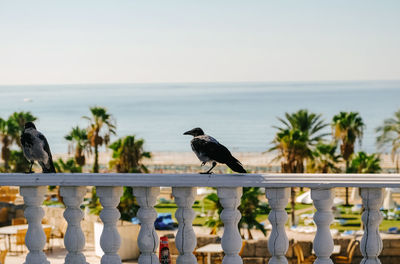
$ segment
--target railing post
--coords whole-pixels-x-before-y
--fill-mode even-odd
[[[117,208],[118,205],[123,192],[123,187],[106,187],[102,186],[100,187],[96,187],[98,197],[99,195],[100,202],[103,208],[100,214],[100,218],[104,224],[104,227],[100,239],[100,244],[104,254],[101,259],[101,264],[120,264],[121,262],[120,256],[117,253],[120,247],[121,239],[116,226],[117,222],[120,218],[120,214]]]
[[[224,232],[222,238],[221,244],[225,254],[222,264],[242,264],[243,262],[241,258],[238,254],[242,246],[242,240],[239,232],[238,225],[241,215],[238,209],[237,209],[240,204],[240,200],[242,195],[242,187],[233,188],[223,187],[219,187],[217,191],[220,202],[224,209],[222,211],[220,217],[224,225]]]
[[[332,212],[333,198],[333,194],[331,189],[311,189],[311,197],[313,201],[315,207],[317,211],[314,215],[314,220],[317,226],[317,231],[315,236],[313,245],[315,253],[317,258],[314,264],[333,264],[333,263],[330,257],[332,253],[334,246],[333,240],[330,231],[330,226],[334,218]]]
[[[159,244],[159,240],[154,226],[154,222],[157,216],[154,206],[156,203],[157,197],[160,192],[160,187],[133,187],[133,193],[137,200],[140,207],[137,216],[141,222],[141,226],[140,231],[138,237],[138,245],[141,253],[137,263],[142,264],[159,264],[159,259],[155,253],[158,248]]]
[[[26,257],[25,264],[47,264],[51,263],[47,259],[45,253],[44,255],[43,249],[46,243],[46,236],[43,230],[41,221],[44,215],[44,211],[41,206],[44,200],[44,196],[47,190],[47,186],[41,186],[37,187],[20,187],[20,194],[24,197],[24,201],[26,205],[25,209],[24,214],[28,222],[28,230],[26,234],[25,241],[26,245],[29,250],[29,252]]]
[[[268,242],[268,247],[269,251],[272,256],[270,260],[269,259],[269,264],[287,264],[288,262],[285,256],[289,246],[288,238],[285,231],[285,224],[288,218],[285,208],[288,203],[288,201],[290,194],[290,188],[266,188],[266,195],[268,199],[269,204],[271,208],[268,218],[272,226],[272,230]]]
[[[65,264],[86,264],[86,260],[84,255],[82,251],[85,245],[85,237],[80,224],[83,217],[83,213],[80,208],[80,204],[82,203],[84,195],[86,194],[86,187],[84,186],[74,187],[76,186],[61,186],[60,189],[60,193],[66,206],[66,210],[64,212],[64,217],[67,221],[68,225],[64,239],[64,243],[68,253],[65,259]]]
[[[193,253],[197,242],[195,233],[192,226],[192,223],[195,217],[195,213],[192,208],[195,198],[196,192],[196,188],[186,187],[172,187],[172,193],[175,199],[178,208],[175,214],[175,216],[179,223],[177,235],[175,241],[176,246],[180,254],[177,259],[177,264],[196,264],[197,260]]]
[[[363,205],[365,209],[362,215],[362,221],[364,225],[364,234],[361,241],[360,248],[362,254],[364,258],[362,259],[361,264],[376,264],[381,263],[378,257],[382,249],[382,240],[379,233],[379,225],[383,218],[380,210],[383,200],[383,190],[380,188],[361,188],[361,194]]]

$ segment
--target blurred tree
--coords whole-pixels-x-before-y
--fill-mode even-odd
[[[117,172],[122,173],[146,173],[149,171],[146,167],[142,162],[142,158],[151,158],[151,153],[144,151],[143,147],[144,143],[144,139],[135,139],[135,135],[131,135],[119,139],[112,143],[109,148],[113,150],[113,155],[112,153],[113,160],[111,160],[109,164],[111,168],[116,168]]]
[[[11,147],[15,142],[21,148],[20,137],[23,130],[25,122],[32,122],[38,119],[29,112],[15,112],[11,114],[7,120],[0,118],[0,139],[2,143],[1,156],[4,162],[5,171],[7,171],[11,168],[9,163],[12,155],[11,151]],[[21,170],[20,164],[23,168],[23,162],[18,160],[19,154],[15,153],[13,155],[13,163],[16,167],[12,170]]]
[[[238,227],[240,229],[246,229],[249,239],[254,239],[251,231],[254,228],[261,231],[266,237],[266,231],[263,225],[257,220],[257,216],[261,214],[265,214],[269,213],[270,209],[268,205],[260,201],[259,197],[264,195],[261,191],[259,187],[243,187],[243,194],[241,198],[241,202],[238,208],[242,216],[239,222]],[[220,215],[223,209],[218,196],[217,193],[212,193],[203,198],[206,200],[207,204],[211,205],[210,211],[214,214],[208,218],[205,223],[207,226],[212,227],[211,234],[216,234],[218,230],[223,224],[222,220],[220,219]],[[243,233],[241,237],[244,237]]]
[[[109,145],[109,148],[113,150],[112,159],[109,164],[111,168],[116,168],[118,173],[148,173],[149,171],[145,165],[141,162],[145,158],[151,158],[151,153],[144,151],[144,139],[136,139],[134,135],[130,135],[119,139]],[[139,208],[135,198],[132,193],[132,187],[124,187],[124,192],[119,205],[118,204],[118,208],[121,214],[121,220],[131,221],[132,217],[136,216],[136,214]]]
[[[278,154],[274,160],[277,161],[281,161],[281,169],[282,173],[304,173],[304,157],[311,158],[312,152],[307,146],[307,134],[297,129],[285,129],[277,132],[272,144],[275,144],[267,151],[271,152],[277,150]]]
[[[254,228],[261,231],[266,237],[266,230],[262,224],[257,220],[257,216],[261,214],[265,214],[269,213],[270,209],[268,205],[264,203],[260,202],[259,197],[265,195],[261,191],[259,187],[243,187],[243,194],[241,198],[241,203],[238,209],[242,216],[239,223],[239,228],[247,228],[248,238],[253,240],[253,236],[250,230]]]
[[[345,161],[346,167],[346,173],[348,173],[349,166],[352,154],[354,153],[354,145],[357,139],[361,146],[361,142],[365,125],[359,113],[355,112],[340,112],[339,114],[334,116],[331,124],[334,138],[335,139],[341,142],[340,148],[342,157]],[[350,188],[346,187],[346,200],[345,205],[349,205],[349,189]]]
[[[400,171],[399,167],[400,153],[400,110],[395,113],[393,118],[385,119],[383,125],[377,128],[376,131],[379,134],[377,138],[377,144],[379,149],[382,150],[389,146],[391,147],[391,157],[396,166],[396,172],[399,173]]]
[[[33,122],[37,120],[37,116],[36,118],[31,112],[28,111],[28,112],[21,111],[23,112],[14,112],[10,117],[17,125],[19,129],[18,128],[18,132],[13,136],[15,136],[14,139],[18,146],[21,147],[20,137],[24,129],[24,126],[26,122]]]
[[[12,150],[11,151],[10,159],[11,171],[14,172],[23,173],[29,171],[30,164],[26,159],[22,151]]]
[[[90,111],[92,115],[91,117],[83,116],[83,118],[89,120],[88,134],[88,138],[92,147],[94,148],[95,158],[93,168],[94,173],[99,173],[99,165],[98,161],[99,157],[99,147],[103,145],[108,145],[110,140],[110,136],[116,134],[115,130],[116,126],[115,127],[114,121],[111,115],[107,112],[106,108],[102,107],[91,107]]]
[[[315,148],[312,152],[312,157],[307,165],[307,172],[314,173],[340,173],[340,168],[338,167],[339,161],[340,163],[341,156],[336,154],[337,143],[335,142],[328,144],[320,142],[315,146]]]
[[[222,205],[220,203],[217,193],[212,193],[207,195],[204,199],[208,201],[206,202],[211,205],[211,207],[208,211],[213,212],[213,215],[208,217],[205,223],[205,225],[212,228],[210,235],[211,234],[216,234],[219,228],[223,226],[223,223],[220,217],[220,215],[223,209]],[[203,203],[205,202],[204,200]]]
[[[87,131],[76,126],[77,127],[73,127],[69,134],[65,136],[66,140],[70,141],[70,142],[68,150],[69,153],[74,152],[75,152],[74,157],[77,164],[81,167],[85,166],[86,161],[85,154],[88,155],[91,153],[91,149],[90,144],[87,133]]]
[[[72,158],[68,159],[65,163],[62,158],[60,158],[56,161],[54,161],[54,167],[55,167],[57,172],[60,173],[68,172],[69,173],[81,173],[82,171],[82,167],[77,164],[76,161]]]
[[[381,172],[380,159],[378,155],[374,153],[370,155],[366,153],[361,151],[354,155],[351,161],[349,168],[349,172],[352,173],[377,173]]]
[[[10,168],[9,162],[11,157],[11,149],[10,149],[16,138],[19,132],[18,126],[14,120],[11,117],[6,120],[0,118],[0,139],[2,144],[1,153],[1,157],[4,162],[4,168],[7,172]]]
[[[118,209],[121,214],[121,220],[129,221],[133,220],[131,219],[136,216],[139,209],[140,208],[137,202],[135,197],[133,195],[132,187],[125,187],[127,186],[123,187],[123,194],[120,201],[119,206],[118,204]]]
[[[281,118],[277,118],[283,125],[283,127],[274,126],[278,131],[275,137],[271,143],[273,146],[266,151],[271,152],[278,152],[277,158],[273,159],[281,161],[281,172],[286,173],[304,173],[305,167],[304,163],[308,160],[312,159],[312,152],[318,142],[322,141],[322,139],[329,134],[320,132],[328,125],[321,119],[321,114],[309,113],[307,109],[302,109],[294,113],[285,113],[286,120]],[[295,222],[295,189],[291,187],[291,219],[293,225]]]

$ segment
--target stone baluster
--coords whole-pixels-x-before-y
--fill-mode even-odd
[[[175,241],[176,246],[180,254],[177,259],[177,264],[196,264],[197,260],[193,253],[196,246],[196,236],[192,226],[192,223],[195,217],[195,213],[192,208],[195,198],[196,192],[196,188],[186,187],[173,187],[172,192],[176,202],[178,209],[175,214],[175,216],[179,223],[177,235]]]
[[[44,216],[44,211],[41,206],[44,200],[44,196],[47,190],[47,186],[41,186],[37,187],[20,187],[20,194],[24,197],[24,201],[26,206],[24,214],[28,222],[28,228],[25,239],[25,243],[29,251],[28,255],[26,257],[25,264],[47,264],[51,263],[47,260],[45,253],[44,255],[43,249],[46,243],[46,236],[43,230],[41,221]]]
[[[383,218],[380,210],[383,200],[383,190],[380,188],[361,188],[361,194],[363,205],[365,209],[362,215],[362,221],[364,225],[364,234],[361,241],[360,248],[362,254],[364,258],[362,259],[361,264],[376,264],[381,263],[378,257],[382,249],[382,240],[379,233],[379,225]]]
[[[241,215],[238,209],[237,209],[240,204],[240,200],[242,195],[242,187],[231,188],[225,187],[221,187],[217,189],[218,196],[221,204],[224,209],[221,213],[220,217],[224,225],[224,232],[222,238],[221,244],[225,254],[222,264],[242,264],[243,262],[241,258],[238,254],[240,252],[242,245],[242,240],[239,232],[238,225]]]
[[[334,218],[332,212],[333,198],[333,194],[331,189],[311,189],[311,197],[313,201],[314,205],[317,210],[314,216],[314,221],[317,226],[317,231],[315,236],[313,245],[315,253],[317,258],[314,264],[333,264],[333,263],[330,257],[333,251],[334,245],[330,230],[330,226]]]
[[[138,261],[139,264],[158,264],[159,260],[156,254],[159,244],[159,240],[154,226],[154,222],[157,216],[154,206],[156,203],[157,197],[160,192],[160,187],[134,187],[133,192],[140,206],[137,216],[141,222],[141,226],[140,231],[138,237],[138,244],[141,254]]]
[[[285,231],[285,224],[288,218],[285,208],[288,203],[288,201],[290,194],[290,188],[266,188],[266,194],[271,210],[268,217],[269,221],[272,225],[272,229],[268,243],[268,248],[270,253],[272,257],[269,261],[269,264],[287,264],[288,262],[285,256],[289,246],[288,238]]]
[[[63,198],[64,204],[66,205],[66,209],[63,214],[68,224],[68,225],[64,239],[64,243],[66,248],[68,252],[65,259],[65,264],[86,264],[86,259],[82,252],[84,248],[85,244],[85,237],[80,224],[83,217],[83,213],[79,206],[83,202],[83,198],[86,193],[86,187],[84,186],[74,187],[76,186],[62,186],[60,189],[60,193]]]
[[[117,208],[121,197],[123,193],[123,187],[102,187],[96,187],[98,197],[103,208],[100,214],[100,217],[104,225],[102,233],[100,239],[100,244],[104,254],[101,259],[101,264],[120,264],[121,262],[120,256],[117,253],[120,247],[121,239],[117,229],[117,222],[120,218],[120,214]]]

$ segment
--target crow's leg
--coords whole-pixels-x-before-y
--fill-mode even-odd
[[[29,172],[29,173],[33,173],[32,166],[33,168],[34,162],[35,161],[31,161]]]
[[[211,171],[217,164],[218,163],[214,161],[212,164],[212,166],[207,172],[207,173],[211,173]]]
[[[28,172],[26,173],[33,173],[32,169],[34,162],[35,161],[30,161],[30,167]]]
[[[213,168],[217,165],[217,162],[214,161],[212,164],[212,167],[206,172],[200,173],[203,174],[210,174],[213,172],[211,172]]]
[[[217,162],[214,161],[212,164],[212,167],[205,173],[209,174],[213,173],[211,172],[213,168],[217,165]]]

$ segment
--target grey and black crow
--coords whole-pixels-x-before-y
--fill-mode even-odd
[[[43,173],[55,173],[55,170],[49,145],[45,137],[41,132],[37,131],[35,125],[31,122],[27,122],[24,126],[24,130],[21,136],[21,143],[24,155],[29,162],[30,162],[30,166],[29,173],[32,173],[32,167],[35,161],[39,163],[42,168]]]
[[[225,164],[231,169],[236,172],[242,173],[246,173],[246,171],[238,160],[232,156],[231,152],[227,148],[221,144],[215,139],[209,135],[205,135],[201,128],[195,128],[191,130],[184,133],[184,135],[191,135],[194,137],[191,141],[191,145],[192,149],[202,163],[201,166],[205,165],[208,162],[212,162],[212,167],[204,174],[209,174],[213,168],[217,165],[217,162]]]

